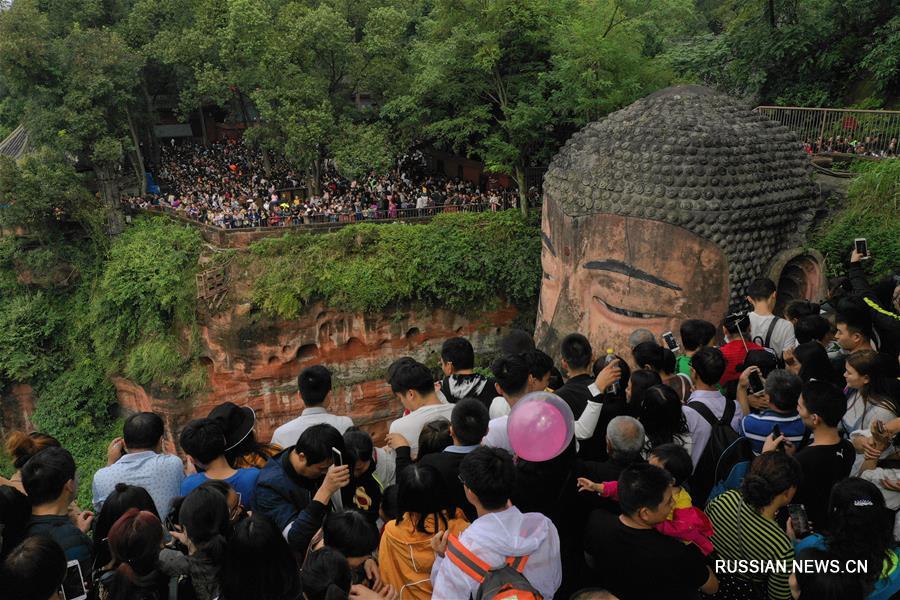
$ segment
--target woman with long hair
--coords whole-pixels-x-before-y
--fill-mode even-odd
[[[843,388],[844,382],[840,375],[834,370],[825,348],[817,340],[799,344],[793,351],[796,364],[788,369],[798,375],[804,384],[813,379],[830,383]]]
[[[444,507],[450,494],[439,472],[433,466],[413,464],[401,471],[397,477],[399,518],[386,523],[379,547],[379,561],[382,579],[399,592],[403,598],[425,600],[430,598],[433,590],[430,575],[435,556],[430,544],[431,538],[440,531],[448,530],[457,537],[469,526],[460,508],[452,515]]]
[[[858,430],[869,430],[875,420],[886,422],[899,416],[897,403],[900,395],[896,378],[896,357],[891,358],[871,350],[861,350],[851,354],[847,357],[844,376],[848,388],[847,403],[847,410],[841,421],[840,428],[847,436]],[[857,441],[853,441],[858,451],[862,451]],[[858,440],[863,436],[852,436]]]
[[[296,600],[302,596],[299,571],[291,548],[273,523],[259,513],[255,513],[237,525],[227,547],[220,579],[221,585],[220,600],[243,600],[249,598],[260,600]]]
[[[220,572],[223,562],[228,538],[231,534],[231,516],[225,496],[213,486],[203,485],[189,493],[180,504],[177,514],[177,520],[180,524],[180,531],[171,532],[188,550],[186,555],[174,549],[164,549],[159,556],[162,570],[169,576],[189,577],[198,600],[213,600],[218,594]]]
[[[652,387],[663,384],[660,376],[657,372],[650,369],[638,369],[632,372],[625,389],[626,405],[626,414],[634,417],[639,418],[645,392]]]
[[[100,600],[166,600],[168,596],[168,577],[158,569],[158,559],[163,537],[162,525],[158,517],[152,512],[130,508],[113,524],[109,531],[109,548],[115,564],[114,569],[107,572],[100,580]]]
[[[152,498],[145,488],[122,483],[118,483],[112,493],[106,498],[100,511],[95,520],[93,536],[94,554],[94,571],[104,570],[115,567],[109,545],[108,536],[113,525],[130,509],[135,509],[151,513],[159,519],[158,513]]]
[[[900,552],[893,534],[893,514],[886,508],[884,496],[875,484],[853,476],[839,482],[831,490],[829,509],[829,529],[823,534],[816,533],[795,542],[795,550],[798,554],[802,551],[811,548],[827,551],[840,561],[866,561],[866,570],[855,575],[870,600],[889,599],[900,590]]]
[[[662,384],[652,386],[643,393],[642,402],[640,408],[640,420],[644,427],[646,439],[645,454],[657,446],[669,443],[675,443],[683,447],[690,453],[692,446],[692,440],[677,392],[667,385]]]
[[[352,583],[350,567],[346,558],[338,551],[327,547],[310,552],[302,568],[301,577],[304,599],[309,600],[346,600],[349,596]]]

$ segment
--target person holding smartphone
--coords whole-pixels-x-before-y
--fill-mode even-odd
[[[758,384],[762,383],[763,387],[757,394],[766,402],[766,407],[761,412],[747,414],[742,421],[743,435],[750,440],[754,454],[761,454],[766,439],[777,426],[785,440],[797,445],[802,441],[807,430],[798,412],[798,401],[801,391],[802,383],[799,377],[785,370],[773,370],[763,382],[758,367],[749,367],[742,372],[738,385],[738,393],[739,399],[748,395],[755,374],[759,376]]]
[[[878,343],[878,350],[895,357],[900,353],[900,276],[895,274],[886,278],[876,286],[870,285],[863,266],[864,259],[870,257],[870,254],[862,255],[855,246],[850,257],[850,263],[848,269],[848,275],[853,292],[860,297],[865,308],[871,317],[873,330],[877,333]]]

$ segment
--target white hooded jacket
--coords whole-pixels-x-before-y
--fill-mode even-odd
[[[525,578],[548,600],[552,600],[554,594],[561,584],[562,573],[558,532],[552,522],[540,513],[521,513],[517,507],[513,506],[505,510],[487,514],[476,519],[459,537],[461,544],[483,561],[493,566],[499,566],[510,556],[529,556],[524,572]],[[466,600],[475,594],[479,584],[448,559],[437,556],[431,572],[434,600]]]

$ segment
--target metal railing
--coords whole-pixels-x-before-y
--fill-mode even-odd
[[[316,215],[279,217],[271,215],[265,220],[253,225],[230,226],[222,227],[211,222],[194,219],[184,211],[180,211],[168,206],[151,206],[144,210],[150,212],[163,213],[219,231],[257,230],[264,229],[299,227],[315,229],[319,227],[332,228],[339,226],[365,222],[391,222],[429,219],[437,214],[463,212],[484,212],[494,209],[487,203],[461,205],[448,205],[420,208],[397,209],[392,211],[364,210],[361,214],[353,213],[330,215]],[[495,210],[505,210],[502,205]]]
[[[898,138],[900,138],[900,111],[767,106],[758,106],[755,111],[766,117],[783,125],[796,134],[813,154],[853,154],[879,158],[898,156]]]

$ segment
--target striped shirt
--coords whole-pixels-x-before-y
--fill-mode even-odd
[[[744,502],[739,490],[729,490],[711,501],[705,511],[713,523],[715,532],[711,539],[722,560],[791,561],[795,558],[793,545],[785,533],[775,522],[764,517],[755,509]],[[735,575],[760,583],[766,583],[769,600],[791,600],[791,595],[788,581],[789,572],[773,572],[762,574]],[[740,535],[738,530],[739,516],[740,505]]]
[[[805,426],[796,411],[789,414],[781,413],[771,410],[765,410],[758,414],[752,413],[744,418],[742,424],[744,436],[750,440],[755,454],[760,454],[765,440],[769,435],[776,424],[788,441],[797,446],[802,440],[806,430]]]

